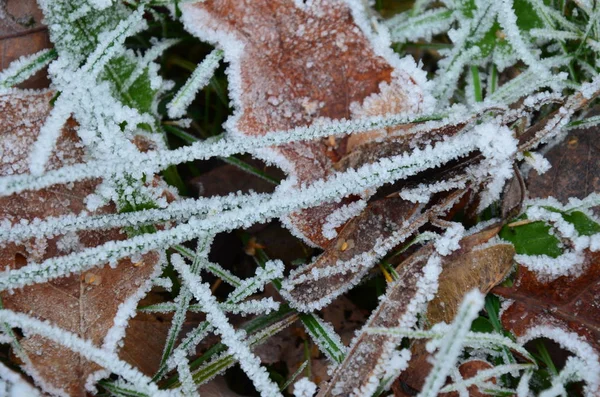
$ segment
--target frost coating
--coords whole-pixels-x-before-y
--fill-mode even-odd
[[[317,386],[307,378],[303,378],[299,380],[294,384],[294,397],[312,397],[316,394]]]

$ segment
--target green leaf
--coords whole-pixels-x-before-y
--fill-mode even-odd
[[[514,10],[517,17],[517,25],[521,31],[528,31],[534,28],[543,28],[544,24],[541,18],[537,13],[535,8],[526,0],[514,0],[513,5]]]
[[[600,233],[600,224],[599,224],[590,218],[584,213],[580,211],[571,211],[573,212],[562,213],[564,220],[572,224],[580,235],[589,236]]]
[[[514,245],[517,254],[534,255],[546,255],[555,258],[562,254],[562,250],[560,246],[560,242],[558,238],[550,233],[551,227],[544,222],[540,221],[533,222],[513,227],[508,225],[504,226],[499,234],[501,238],[510,242]]]

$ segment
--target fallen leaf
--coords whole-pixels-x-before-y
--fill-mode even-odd
[[[518,336],[524,335],[531,327],[544,325],[561,328],[566,331],[575,332],[581,336],[600,354],[600,307],[597,300],[600,295],[600,253],[585,251],[584,271],[578,276],[574,277],[563,276],[549,282],[540,281],[534,273],[523,266],[519,267],[513,287],[495,287],[492,292],[498,295],[513,301],[502,313],[501,320],[504,327]]]
[[[43,15],[35,0],[9,0],[0,2],[0,70],[7,68],[11,62],[23,56],[32,54],[47,48],[51,47],[47,28],[41,23]],[[26,81],[19,85],[20,88],[41,88],[49,86],[49,82],[44,71],[40,71]]]
[[[463,238],[460,243],[460,248],[449,255],[441,258],[442,273],[439,277],[438,291],[434,299],[428,304],[427,313],[428,324],[432,325],[441,321],[451,321],[465,293],[473,288],[477,288],[485,293],[502,280],[511,268],[514,249],[510,244],[501,244],[483,245],[497,234],[499,227],[495,226]],[[355,340],[342,364],[336,368],[331,381],[319,392],[319,397],[334,395],[333,390],[342,391],[341,395],[347,395],[373,381],[372,377],[377,375],[378,367],[386,364],[384,358],[390,343],[394,343],[394,337],[361,332]],[[429,259],[435,252],[433,245],[429,244],[418,250],[398,266],[399,280],[390,285],[386,295],[363,328],[381,328],[398,327],[417,291],[417,282],[422,276],[422,270]],[[430,368],[424,349],[413,353],[408,369],[401,373],[402,378],[411,380],[410,386],[416,389],[420,388]]]
[[[412,60],[399,60],[391,53],[376,48],[369,36],[374,35],[364,21],[354,19],[363,12],[341,0],[302,3],[294,0],[260,0],[249,2],[226,0],[213,0],[182,6],[183,20],[187,29],[202,39],[208,39],[224,49],[226,61],[230,63],[231,96],[237,112],[228,122],[229,132],[251,136],[262,135],[270,131],[287,129],[311,124],[316,118],[342,119],[360,115],[363,101],[374,105],[383,99],[393,111],[422,111],[431,100],[423,91],[424,73],[418,69]],[[276,164],[297,178],[299,184],[325,177],[334,171],[333,163],[345,149],[347,141],[325,140],[293,143],[262,151],[259,155]],[[321,234],[324,217],[339,207],[339,203],[328,203],[290,215],[286,225],[315,245],[326,246],[331,242]],[[350,143],[352,148],[360,143]]]
[[[164,348],[171,325],[171,321],[172,315],[168,315],[149,313],[137,313],[129,322],[123,342],[123,346],[118,353],[120,357],[134,366],[143,373],[151,377],[156,373],[159,368]],[[197,313],[187,313],[186,318],[182,326],[180,338],[190,332],[204,320],[204,316]],[[139,305],[143,306],[146,300]]]
[[[541,175],[535,170],[531,171],[526,181],[530,198],[543,198],[551,196],[564,203],[571,197],[583,198],[594,192],[600,191],[600,163],[598,159],[600,152],[599,142],[595,139],[596,129],[584,129],[570,132],[564,140],[549,150],[545,156],[552,166],[547,172]]]
[[[149,280],[157,270],[158,254],[153,251],[134,260],[126,259],[119,261],[116,267],[100,266],[83,273],[29,286],[1,294],[5,308],[25,313],[50,322],[110,351],[115,351],[124,333],[124,324],[115,324],[115,316],[125,320],[134,313],[136,303],[150,287]],[[29,151],[50,109],[50,101],[55,93],[51,91],[37,92],[14,92],[0,97],[0,150],[3,154],[0,166],[0,175],[20,174],[28,171],[28,159]],[[23,337],[20,342],[29,359],[22,366],[46,391],[61,390],[71,396],[86,396],[85,385],[87,378],[102,369],[98,366],[83,359],[78,354],[36,335]],[[95,191],[98,179],[15,194],[0,199],[0,222],[13,224],[25,220],[43,219],[69,214],[80,214],[87,210],[84,202],[86,197]],[[118,230],[102,231],[82,231],[49,238],[32,239],[21,243],[10,243],[0,246],[0,261],[13,270],[27,264],[66,254],[127,237]],[[75,131],[75,124],[71,119],[63,129],[47,167],[53,169],[82,160],[83,150]],[[111,204],[93,212],[94,215],[112,213],[116,211]]]

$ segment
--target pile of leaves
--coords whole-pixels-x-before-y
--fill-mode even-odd
[[[367,1],[355,0],[143,0],[9,0],[1,2],[0,141],[0,395],[117,396],[426,396],[599,395],[600,389],[600,245],[598,145],[595,140],[600,89],[600,6],[593,0],[524,0]]]

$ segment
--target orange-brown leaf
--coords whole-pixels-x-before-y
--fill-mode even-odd
[[[576,277],[563,276],[549,282],[540,281],[533,272],[522,266],[518,270],[517,279],[512,287],[497,287],[492,291],[496,294],[515,301],[502,313],[501,320],[505,328],[512,331],[518,336],[525,334],[529,328],[544,325],[558,327],[567,331],[575,332],[581,336],[600,353],[600,307],[597,300],[600,295],[600,253],[585,251],[584,273]]]
[[[419,111],[423,104],[425,95],[411,72],[396,69],[389,60],[377,54],[372,43],[355,21],[349,3],[338,0],[302,3],[293,0],[209,0],[183,6],[184,21],[188,29],[203,39],[208,38],[225,49],[225,60],[231,61],[229,69],[234,104],[238,107],[237,113],[229,123],[231,132],[252,136],[261,135],[271,131],[307,125],[320,117],[335,119],[348,118],[376,111],[378,101],[386,101],[386,107],[379,107],[378,113],[409,111]],[[319,142],[303,142],[285,145],[263,152],[269,161],[274,161],[287,172],[296,176],[300,184],[328,176],[333,170],[333,162],[346,151],[346,140],[324,139]],[[314,244],[324,247],[328,242],[321,232],[325,217],[340,205],[336,203],[327,204],[289,215],[288,226]],[[360,105],[369,95],[374,95],[366,105],[364,113]],[[381,91],[385,91],[384,99],[377,96]],[[350,147],[358,146],[361,142],[353,142]]]
[[[128,259],[121,260],[115,268],[102,264],[83,273],[29,286],[11,292],[2,292],[2,298],[6,308],[31,315],[54,324],[102,347],[108,333],[115,327],[114,320],[121,304],[132,297],[150,278],[154,272],[158,257],[158,253],[147,253],[133,263]],[[3,154],[0,165],[0,176],[27,172],[29,151],[50,109],[50,101],[54,93],[50,91],[36,93],[24,92],[0,96],[0,150]],[[102,368],[85,360],[77,354],[39,336],[28,336],[21,339],[21,344],[31,363],[23,368],[43,385],[64,391],[72,396],[82,396],[86,394],[84,387],[88,376]],[[30,221],[69,214],[80,214],[86,210],[84,202],[86,196],[94,192],[99,180],[78,182],[71,185],[59,185],[36,191],[29,191],[0,198],[0,221],[14,223],[25,220]],[[0,246],[0,262],[13,269],[22,267],[28,262],[36,262],[127,237],[118,230],[103,231],[82,231],[49,238],[31,239],[22,243],[8,243]],[[83,154],[73,121],[69,121],[63,130],[48,164],[50,170],[67,164],[81,161]],[[114,206],[106,206],[92,213],[96,215],[116,212]],[[116,349],[115,340],[104,347],[110,350]]]

